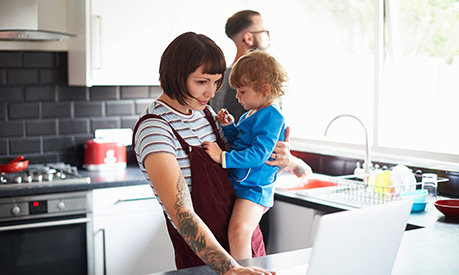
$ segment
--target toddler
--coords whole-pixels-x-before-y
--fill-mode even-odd
[[[259,50],[255,50],[241,57],[234,66],[229,78],[230,85],[237,90],[236,97],[241,105],[248,111],[242,115],[236,126],[233,117],[224,109],[220,110],[216,117],[222,127],[231,146],[228,151],[222,151],[219,146],[211,142],[204,142],[204,149],[214,161],[229,169],[230,178],[237,198],[235,202],[229,225],[228,234],[231,255],[236,259],[243,259],[252,257],[251,244],[251,237],[263,214],[273,205],[274,195],[274,184],[278,167],[265,164],[269,159],[278,140],[284,141],[285,120],[278,105],[274,104],[275,100],[284,95],[283,84],[287,80],[287,76],[281,65],[270,55]]]

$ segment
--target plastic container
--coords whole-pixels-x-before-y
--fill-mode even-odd
[[[401,196],[404,199],[413,199],[414,203],[414,204],[419,203],[425,203],[427,194],[428,194],[428,190],[424,189],[419,189],[415,190],[402,193]]]
[[[413,205],[411,211],[412,212],[420,212],[425,210],[426,206],[427,203],[425,202],[421,203],[413,203]]]

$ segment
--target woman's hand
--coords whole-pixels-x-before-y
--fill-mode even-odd
[[[212,160],[219,164],[223,163],[222,162],[222,151],[218,145],[217,144],[217,143],[206,141],[204,141],[203,144],[204,149],[206,153],[210,156]]]
[[[273,271],[269,271],[262,268],[253,266],[249,267],[243,267],[239,266],[231,269],[225,273],[223,274],[226,275],[240,275],[244,274],[255,275],[274,275],[277,273]]]
[[[289,144],[289,138],[290,128],[286,126],[285,133],[285,137],[284,142],[280,141],[277,142],[272,154],[271,155],[272,161],[267,160],[266,164],[272,166],[278,166],[280,171],[285,170],[289,170],[298,177],[303,177],[308,175],[312,173],[312,168],[303,161],[295,156],[291,155]]]

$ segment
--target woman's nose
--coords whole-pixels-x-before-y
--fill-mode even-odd
[[[211,87],[207,89],[205,93],[205,96],[212,98],[215,96],[215,92],[216,92],[215,88]]]

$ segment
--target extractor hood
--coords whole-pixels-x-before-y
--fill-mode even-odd
[[[68,39],[76,35],[66,33],[67,23],[67,1],[57,0],[0,0],[0,40],[5,41],[59,41]]]

